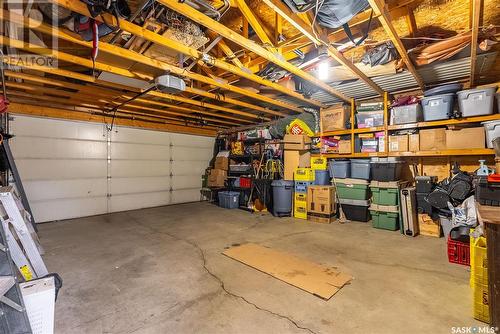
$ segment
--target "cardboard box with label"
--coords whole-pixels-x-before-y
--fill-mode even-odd
[[[446,128],[437,128],[435,129],[430,129],[420,130],[419,138],[420,144],[420,151],[429,151],[442,150],[446,149]]]
[[[310,149],[311,139],[309,136],[305,135],[298,135],[286,134],[283,139],[284,147],[285,150],[308,150]]]
[[[326,109],[320,111],[320,124],[321,132],[325,132],[338,130],[345,129],[347,120],[349,119],[350,111],[348,108],[341,106],[337,106]]]
[[[338,143],[338,153],[343,154],[350,154],[351,152],[351,140],[340,140]]]
[[[389,151],[392,152],[404,152],[408,151],[408,136],[409,135],[406,134],[402,135],[389,136]]]
[[[448,149],[481,149],[485,148],[485,132],[484,127],[473,127],[475,128],[452,129],[446,130],[446,145]]]
[[[297,168],[306,168],[310,167],[311,155],[309,151],[289,150],[284,150],[284,180],[288,180],[293,181],[294,179],[294,173]]]
[[[307,189],[307,211],[311,213],[330,215],[336,213],[336,209],[335,186],[309,186]]]
[[[419,134],[417,133],[415,134],[409,134],[408,136],[409,140],[408,147],[408,151],[415,152],[419,151],[420,149],[420,145]]]
[[[212,169],[208,177],[208,187],[223,187],[225,186],[225,182],[227,178],[227,171],[219,169]]]
[[[229,158],[230,152],[228,151],[221,151],[223,152],[219,152],[216,157],[215,162],[214,168],[216,169],[223,170],[227,171],[229,168]]]

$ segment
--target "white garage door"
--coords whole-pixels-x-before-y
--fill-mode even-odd
[[[67,121],[20,116],[16,116],[11,124],[11,132],[16,136],[11,141],[11,146],[35,219],[40,222],[86,216],[98,214],[195,201],[199,200],[202,174],[212,155],[214,138],[119,127],[115,127],[112,133],[108,133],[103,124]]]

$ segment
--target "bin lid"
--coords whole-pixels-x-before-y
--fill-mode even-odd
[[[283,180],[274,180],[271,184],[271,186],[276,187],[280,187],[293,186],[294,184],[294,182],[293,181]]]
[[[448,100],[453,100],[456,94],[454,93],[447,93],[445,94],[441,94],[429,96],[426,96],[422,98],[422,103],[424,106],[427,105],[428,102],[432,100],[444,99],[445,100],[450,99]]]
[[[364,163],[362,164],[370,163],[370,159],[351,159],[351,163],[361,163],[359,164]]]
[[[464,90],[457,92],[458,95],[462,95],[472,93],[480,93],[482,92],[491,94],[491,95],[495,93],[496,91],[496,87],[487,87],[485,88],[480,88],[482,89],[477,88],[473,89]]]
[[[451,84],[443,85],[429,89],[424,92],[424,96],[427,97],[445,94],[454,94],[462,89],[462,84],[458,83],[453,83]]]
[[[343,178],[335,178],[335,183],[340,184],[350,184],[365,185],[369,185],[370,182],[367,180],[361,179]]]
[[[372,163],[401,163],[404,161],[400,158],[396,157],[390,157],[384,158],[374,157],[369,161]]]
[[[340,199],[340,204],[349,205],[360,206],[364,206],[369,207],[370,205],[370,201],[368,200],[360,200],[344,199]]]

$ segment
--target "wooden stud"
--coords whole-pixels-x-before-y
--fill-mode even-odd
[[[475,84],[476,65],[477,57],[478,42],[479,28],[480,15],[481,7],[482,0],[470,0],[472,4],[472,31],[471,54],[471,59],[470,64],[471,68],[470,77],[470,85],[472,88]]]
[[[246,19],[247,21],[253,29],[257,36],[264,45],[264,46],[275,52],[273,43],[266,33],[260,20],[253,12],[249,7],[244,0],[235,0],[235,4],[236,3],[240,11]]]

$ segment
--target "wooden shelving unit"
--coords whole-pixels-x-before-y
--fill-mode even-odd
[[[344,154],[333,153],[331,154],[314,154],[314,156],[324,156],[328,158],[356,158],[379,157],[428,157],[451,156],[487,156],[495,154],[493,149],[474,149],[452,150],[427,151],[407,152],[388,152],[388,136],[390,131],[425,128],[473,123],[478,123],[496,120],[500,120],[500,114],[496,114],[484,116],[470,117],[458,119],[453,119],[425,122],[397,125],[388,125],[389,116],[388,103],[388,94],[384,93],[384,126],[367,128],[339,130],[322,133],[321,136],[334,136],[351,135],[351,151],[354,152],[354,140],[356,134],[364,133],[385,132],[385,152],[358,153]],[[351,124],[355,124],[354,120],[355,114],[355,101],[351,100]]]

